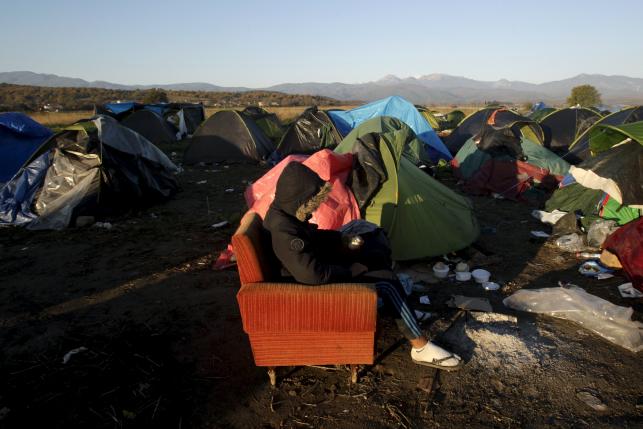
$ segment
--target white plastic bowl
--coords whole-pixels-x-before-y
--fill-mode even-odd
[[[484,282],[482,285],[485,290],[490,291],[494,291],[499,289],[500,288],[499,284],[498,284],[494,282]]]
[[[486,270],[482,269],[475,269],[477,270],[473,270],[471,274],[476,282],[481,284],[489,281],[490,276],[490,272]]]
[[[446,278],[449,272],[449,268],[447,264],[442,268],[438,267],[434,265],[433,267],[433,271],[436,278]]]
[[[456,278],[456,280],[461,281],[469,281],[471,278],[471,272],[465,271],[457,271],[455,272]]]

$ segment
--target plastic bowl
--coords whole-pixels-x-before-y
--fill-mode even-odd
[[[447,266],[445,266],[442,268],[435,266],[434,265],[433,270],[434,274],[436,278],[446,278],[449,272],[449,267]]]
[[[490,276],[490,272],[486,270],[482,269],[475,269],[477,270],[473,270],[471,274],[476,282],[481,284],[489,281]]]
[[[465,271],[457,271],[455,272],[456,278],[456,280],[461,281],[469,281],[471,278],[471,272]]]
[[[499,284],[498,284],[494,282],[486,282],[482,283],[483,288],[488,291],[494,291],[499,289],[500,288]]]

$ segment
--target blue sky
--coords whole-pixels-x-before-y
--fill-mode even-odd
[[[393,74],[403,77],[434,73],[444,73],[484,80],[511,79],[537,83],[567,78],[580,73],[616,74],[643,78],[643,1],[637,0],[577,0],[498,1],[484,0],[396,1],[242,1],[151,1],[145,0],[113,1],[39,1],[22,0],[4,3],[0,18],[0,71],[24,70],[129,84],[208,82],[221,85],[258,87],[287,82],[365,82]]]

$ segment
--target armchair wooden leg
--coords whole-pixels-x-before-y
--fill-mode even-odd
[[[271,386],[274,387],[276,386],[276,371],[275,367],[268,367],[268,374],[270,381]]]
[[[358,365],[354,364],[350,364],[351,374],[351,383],[355,384],[356,382],[357,384],[358,376]]]

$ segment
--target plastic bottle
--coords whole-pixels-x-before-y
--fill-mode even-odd
[[[582,238],[576,233],[572,233],[559,237],[556,241],[556,245],[562,250],[568,252],[579,252],[583,250],[584,246]]]
[[[576,254],[576,258],[581,259],[596,259],[600,258],[601,254],[600,253],[584,252],[577,252]]]

